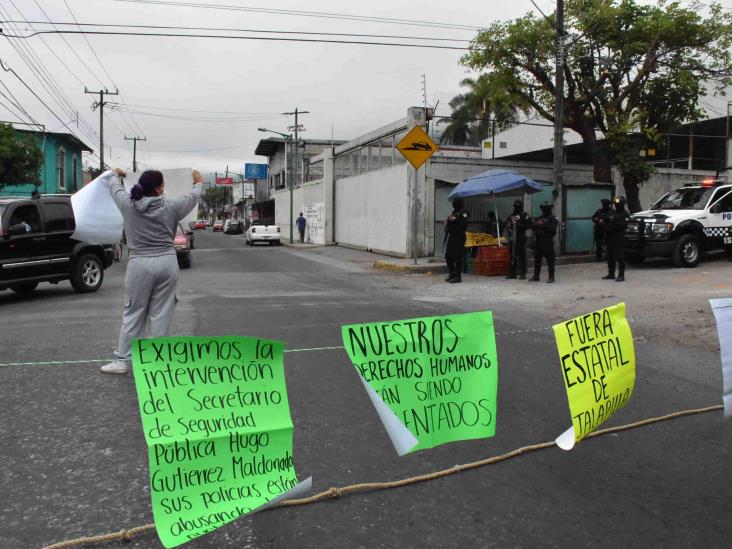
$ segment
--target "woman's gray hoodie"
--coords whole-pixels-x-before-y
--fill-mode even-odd
[[[149,257],[176,254],[173,242],[178,224],[198,203],[202,192],[202,184],[196,184],[190,193],[176,198],[170,198],[165,196],[145,197],[135,201],[125,189],[118,176],[114,171],[106,171],[101,177],[110,190],[112,197],[123,217],[126,238],[131,257]]]

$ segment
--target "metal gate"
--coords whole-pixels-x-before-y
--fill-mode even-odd
[[[600,200],[604,198],[612,199],[614,187],[610,186],[565,187],[564,200],[565,223],[564,240],[564,253],[590,253],[593,249],[593,224],[591,218],[594,213],[601,205]]]

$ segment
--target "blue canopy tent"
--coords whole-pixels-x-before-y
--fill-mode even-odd
[[[494,207],[496,207],[496,219],[498,215],[495,199],[497,194],[530,194],[538,192],[543,189],[541,184],[514,171],[499,169],[492,169],[466,179],[457,185],[448,197],[450,200],[456,197],[467,197],[479,195],[492,195],[494,199]],[[498,237],[500,242],[500,224],[498,224]]]

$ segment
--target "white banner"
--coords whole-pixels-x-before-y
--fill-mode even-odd
[[[725,417],[732,417],[732,298],[726,298],[722,299],[712,299],[710,302],[716,320],[720,345],[720,350],[723,380],[723,391],[724,413]]]
[[[109,179],[117,176],[110,172],[106,172],[85,186],[71,197],[71,201],[76,224],[72,239],[88,242],[94,244],[116,244],[122,239],[123,221],[122,216],[112,198],[109,189]]]

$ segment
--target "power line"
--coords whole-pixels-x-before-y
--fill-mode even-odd
[[[18,55],[33,73],[36,77],[43,88],[62,110],[68,109],[72,112],[75,111],[75,107],[63,93],[58,85],[50,75],[50,71],[40,59],[33,49],[31,45],[18,40],[12,41],[6,34],[6,38]],[[19,14],[23,17],[23,15],[12,1],[10,2]],[[0,9],[7,17],[8,13],[0,5]]]
[[[80,34],[93,35],[121,36],[156,37],[189,38],[199,38],[245,40],[279,41],[285,42],[326,43],[335,44],[366,45],[419,48],[451,50],[470,51],[469,47],[435,45],[431,44],[423,44],[388,42],[377,42],[362,40],[336,40],[258,36],[217,35],[199,34],[149,33],[137,32],[99,31],[71,31],[55,30],[48,30],[34,31],[25,35],[11,35],[3,33],[7,37],[18,39],[27,39],[37,36],[49,34],[67,34],[76,35]]]
[[[216,122],[226,123],[245,122],[253,122],[271,120],[280,116],[255,116],[217,117],[201,116],[201,117],[178,115],[165,113],[155,113],[131,109],[126,111],[117,107],[110,105],[111,110],[118,112],[125,112],[148,116],[185,121]]]
[[[23,78],[18,75],[16,71],[10,67],[6,67],[0,58],[0,68],[6,72],[12,73],[34,96],[70,133],[72,135],[83,142],[63,120],[58,116],[54,110],[50,108],[46,102],[34,91],[32,87],[27,84]],[[92,152],[93,155],[96,154]]]
[[[36,124],[36,125],[41,126],[28,112],[22,105],[18,99],[15,96],[10,89],[5,83],[0,80],[0,83],[7,92],[12,99],[11,103],[13,103],[20,110],[25,114],[27,118]],[[3,96],[8,97],[4,95],[4,93]]]
[[[84,38],[92,53],[93,54],[102,70],[116,88],[119,89],[116,83],[109,73],[86,35],[84,34]],[[77,19],[67,0],[64,0],[64,3],[71,16],[76,23],[79,30],[83,30],[79,24]],[[134,117],[127,115],[132,122],[132,124],[127,123],[134,132],[135,130],[134,125],[142,133],[144,133]],[[120,95],[120,101],[125,104],[124,96]],[[121,119],[125,120],[124,115]]]
[[[81,57],[76,50],[71,46],[63,35],[60,36],[64,42],[76,57],[89,72],[97,81],[100,85],[104,86],[104,84],[96,75]],[[34,0],[34,2],[50,22],[50,18],[46,12],[43,8],[39,3],[38,0]],[[12,4],[13,1],[14,0],[10,0]]]
[[[281,113],[272,111],[273,112],[254,112],[232,111],[216,111],[200,110],[179,108],[155,106],[132,104],[126,104],[127,107],[134,107],[155,110],[162,110],[198,113],[217,114],[227,114],[250,115],[281,115]]]
[[[255,144],[256,142],[252,143],[245,143],[237,145],[223,147],[202,149],[184,150],[151,150],[151,152],[162,153],[193,153],[210,152],[235,149],[242,148]]]
[[[278,9],[220,4],[205,4],[190,2],[151,0],[114,0],[119,2],[166,6],[182,7],[230,11],[237,11],[280,15],[297,16],[317,18],[348,20],[366,22],[383,23],[438,28],[447,28],[457,30],[476,31],[481,27],[430,21],[368,16],[338,13]]]
[[[27,124],[24,120],[23,113],[24,111],[20,108],[7,96],[2,92],[0,92],[0,96],[6,99],[11,106],[10,107],[6,104],[0,100],[0,105],[5,109],[13,116],[17,118],[18,122],[22,124]],[[26,117],[32,122],[36,122],[31,118],[26,113]],[[35,123],[30,125],[35,125],[40,126],[39,124]],[[17,114],[20,112],[22,114]]]
[[[421,40],[447,42],[459,42],[470,43],[471,40],[464,39],[403,35],[347,33],[303,31],[290,31],[266,29],[259,29],[224,27],[195,27],[163,25],[115,24],[58,22],[26,21],[29,25],[38,24],[57,26],[76,26],[83,31],[82,27],[101,28],[136,29],[153,29],[199,31],[234,32],[246,32],[268,34],[331,36],[337,36],[367,38],[379,38]],[[14,23],[16,21],[6,21]]]
[[[28,67],[49,96],[60,108],[66,115],[77,120],[77,127],[79,122],[78,111],[74,105],[63,92],[48,68],[43,62],[30,44],[25,44],[19,41],[17,46],[13,41],[8,38],[8,41],[20,57]],[[87,122],[82,117],[81,122],[83,131],[93,142],[95,132],[91,128]],[[10,0],[13,7],[24,20],[26,18],[14,2]],[[3,11],[7,18],[8,13],[4,9]]]

